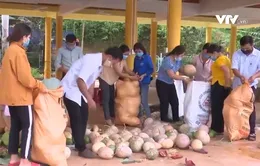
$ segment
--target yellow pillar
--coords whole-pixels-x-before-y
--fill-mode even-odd
[[[173,48],[180,44],[181,36],[181,26],[182,8],[182,0],[168,0],[168,11],[167,28],[167,36],[168,44],[167,42],[168,48],[169,53]]]
[[[231,27],[231,31],[230,42],[229,53],[230,55],[229,56],[232,61],[232,58],[233,54],[236,50],[237,38],[237,27],[232,25]]]
[[[137,0],[126,0],[126,7],[125,24],[125,43],[131,48],[133,48],[134,43],[137,41]],[[133,69],[134,57],[134,55],[130,55],[127,59],[128,68]]]
[[[63,37],[63,18],[62,16],[58,16],[57,14],[56,19],[56,56],[60,47],[61,48],[62,47]],[[62,77],[62,72],[58,70],[57,72],[56,70],[56,78],[61,79]]]
[[[157,48],[157,31],[158,25],[157,21],[156,21],[152,19],[151,24],[150,40],[150,53],[154,67],[154,70],[153,77],[157,76],[156,75],[156,64]]]
[[[207,27],[206,30],[206,43],[211,43],[212,41],[212,27]]]
[[[51,68],[51,44],[52,28],[52,18],[48,17],[46,17],[45,20],[45,53],[44,57],[45,55],[44,64],[44,78],[50,78],[51,76],[52,71]]]

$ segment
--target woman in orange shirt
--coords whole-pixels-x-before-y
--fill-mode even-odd
[[[11,35],[7,39],[10,43],[10,45],[5,52],[2,62],[1,79],[0,85],[1,89],[0,98],[0,104],[8,105],[11,117],[11,126],[9,138],[9,144],[8,151],[11,156],[9,166],[34,166],[38,165],[28,160],[29,154],[32,135],[33,117],[32,104],[33,106],[33,90],[37,89],[41,92],[47,92],[46,87],[39,81],[34,78],[31,74],[31,70],[30,65],[28,61],[26,53],[26,49],[29,44],[31,35],[31,28],[27,25],[23,23],[19,23],[21,24],[16,24]],[[18,155],[19,141],[19,132],[22,131],[21,146],[21,160]]]

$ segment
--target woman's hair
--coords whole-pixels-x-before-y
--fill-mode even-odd
[[[73,34],[68,34],[66,37],[66,42],[71,43],[76,42],[77,39],[75,35]]]
[[[138,49],[142,50],[144,54],[147,54],[147,52],[143,45],[144,44],[142,44],[138,42],[139,43],[135,43],[134,48],[133,46],[134,50]]]
[[[171,56],[172,55],[177,56],[183,54],[185,52],[185,48],[183,45],[179,45],[177,46],[170,52],[165,56]]]
[[[125,44],[123,44],[119,47],[123,53],[130,51],[129,47]]]
[[[29,36],[32,32],[31,28],[26,24],[24,23],[19,23],[15,25],[12,33],[8,36],[7,41],[11,43],[14,42],[18,42],[25,36]]]
[[[217,44],[213,44],[215,43],[211,44],[210,45],[208,49],[207,48],[207,53],[212,53],[216,52],[219,53],[223,51],[223,47]]]

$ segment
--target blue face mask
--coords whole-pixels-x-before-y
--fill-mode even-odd
[[[177,57],[176,56],[175,61],[178,62],[182,61],[182,57]]]
[[[28,47],[30,42],[30,38],[28,38],[26,42],[23,43],[23,47],[27,48]]]
[[[215,57],[211,57],[211,58],[212,61],[216,61],[217,58]]]
[[[202,54],[203,58],[208,59],[211,57],[207,54]]]
[[[143,52],[140,52],[136,53],[136,56],[141,57],[143,56]]]
[[[128,57],[128,55],[123,55],[123,59],[126,60]]]

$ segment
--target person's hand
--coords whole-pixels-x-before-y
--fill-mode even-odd
[[[88,106],[89,110],[96,110],[97,107],[95,101],[93,99],[89,99],[91,100],[88,100]]]
[[[139,81],[142,81],[144,79],[145,75],[144,73],[143,76],[142,74],[139,78]]]
[[[248,80],[249,83],[252,84],[254,82],[255,78],[254,76],[251,76]]]
[[[184,77],[183,81],[187,84],[188,84],[193,80],[191,78],[185,77]]]
[[[244,76],[240,76],[240,80],[242,84],[244,84],[246,80]]]
[[[138,81],[139,80],[139,76],[137,75],[133,75],[135,76],[129,76],[129,79],[133,81]]]

